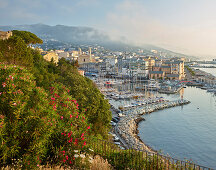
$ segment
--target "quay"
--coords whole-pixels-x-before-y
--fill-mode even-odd
[[[133,148],[139,150],[144,150],[150,152],[157,152],[145,144],[143,142],[139,137],[137,127],[138,129],[138,123],[143,120],[144,120],[141,116],[141,115],[146,114],[148,114],[157,110],[159,110],[172,107],[188,104],[190,103],[190,101],[184,100],[177,100],[175,101],[169,101],[162,103],[157,104],[153,104],[149,106],[145,106],[145,107],[138,110],[136,110],[132,112],[126,111],[126,116],[121,118],[119,122],[117,124],[115,128],[115,131],[118,136],[120,136],[122,142],[125,148]]]

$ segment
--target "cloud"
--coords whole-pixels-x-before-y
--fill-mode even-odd
[[[162,21],[159,17],[153,17],[147,9],[145,5],[138,0],[124,0],[124,1],[116,5],[114,9],[107,14],[106,23],[103,29],[107,29],[115,40],[119,35],[127,37],[127,39],[133,43],[138,45],[147,44],[157,45],[174,51],[188,54],[195,55],[216,54],[216,49],[214,46],[216,43],[216,35],[215,31],[216,25],[214,20],[214,25],[208,21],[201,20],[195,25],[179,25],[177,21],[172,23]],[[208,22],[208,26],[204,24]]]

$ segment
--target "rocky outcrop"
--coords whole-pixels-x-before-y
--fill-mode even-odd
[[[6,31],[8,32],[0,31],[0,40],[5,40],[12,36],[12,31]]]

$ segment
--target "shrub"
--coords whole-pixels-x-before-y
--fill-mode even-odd
[[[49,154],[52,156],[59,155],[58,160],[60,159],[62,164],[68,166],[74,166],[76,159],[74,156],[75,153],[74,150],[81,150],[85,147],[88,134],[88,131],[90,128],[84,115],[85,110],[79,114],[79,106],[76,100],[72,98],[69,94],[69,90],[64,85],[60,84],[54,84],[50,89],[50,96],[51,100],[50,104],[58,117],[56,122],[52,122],[55,126],[55,134],[54,132],[50,139]]]
[[[28,168],[35,166],[40,163],[40,157],[44,155],[46,151],[46,147],[48,140],[53,132],[54,128],[50,127],[44,120],[49,116],[50,117],[55,116],[55,113],[49,105],[46,92],[41,88],[35,86],[34,80],[31,74],[27,70],[17,66],[0,64],[0,117],[1,115],[0,124],[0,144],[1,142],[0,151],[0,160],[2,164],[11,164],[13,159],[23,159],[23,165]]]
[[[80,113],[78,112],[79,108],[78,102],[69,95],[69,90],[64,86],[60,84],[55,84],[50,88],[50,92],[46,93],[44,89],[37,87],[33,77],[26,69],[12,65],[0,64],[0,144],[1,142],[0,151],[0,161],[2,165],[11,165],[14,159],[17,160],[23,160],[19,163],[25,168],[33,168],[41,164],[45,164],[49,161],[55,158],[55,163],[59,163],[60,165],[71,166],[75,164],[74,150],[80,150],[84,148],[86,144],[87,131],[91,128],[86,122],[84,115],[84,111]]]

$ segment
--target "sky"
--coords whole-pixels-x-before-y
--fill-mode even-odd
[[[149,44],[165,48],[176,52],[180,52],[186,54],[200,56],[204,58],[208,57],[215,58],[216,54],[216,0],[60,0],[0,0],[0,25],[16,25],[41,23],[51,25],[84,26],[92,27],[106,32],[115,40],[125,36],[124,41],[138,45]]]

